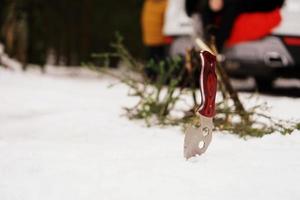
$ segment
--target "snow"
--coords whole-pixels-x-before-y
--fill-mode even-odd
[[[109,78],[92,76],[63,75],[59,76],[55,73],[22,72],[0,69],[0,200],[99,200],[140,199],[146,200],[163,199],[201,199],[205,200],[220,199],[253,199],[257,200],[278,199],[299,200],[300,196],[299,184],[300,176],[300,135],[298,130],[291,135],[283,136],[275,133],[261,138],[241,139],[233,135],[224,133],[215,133],[212,143],[206,154],[188,161],[184,160],[182,151],[183,135],[180,127],[161,128],[157,127],[148,128],[138,121],[129,121],[123,114],[122,107],[133,104],[136,100],[127,96],[127,87],[121,84],[108,89],[109,84],[117,82]],[[299,119],[300,100],[295,98],[260,96],[260,101],[266,101],[272,106],[271,111],[272,115],[287,118]]]

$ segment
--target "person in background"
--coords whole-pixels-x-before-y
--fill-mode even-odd
[[[280,23],[281,19],[279,9],[284,4],[284,0],[208,0],[186,0],[186,11],[189,16],[198,11],[201,14],[204,26],[207,27],[212,24],[217,26],[218,28],[215,34],[216,38],[216,45],[218,50],[221,51],[224,46],[231,46],[240,42],[259,39],[267,35]]]
[[[169,39],[163,35],[163,29],[165,13],[167,5],[167,0],[145,0],[143,5],[141,22],[142,28],[142,32],[143,42],[147,49],[147,59],[152,59],[158,62],[162,60],[167,56],[167,51],[168,45],[171,42],[167,40]]]

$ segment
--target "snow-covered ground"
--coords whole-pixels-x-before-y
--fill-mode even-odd
[[[121,107],[132,104],[134,100],[127,96],[127,87],[121,84],[109,89],[108,85],[115,81],[107,78],[98,79],[93,76],[78,77],[60,76],[54,73],[47,74],[14,72],[0,68],[0,200],[118,200],[122,199],[135,200],[179,199],[180,200],[191,199],[214,200],[219,199],[268,200],[296,200],[300,199],[300,131],[295,131],[292,135],[286,136],[275,134],[266,136],[261,139],[255,138],[244,140],[232,135],[223,133],[215,133],[212,144],[205,155],[186,161],[182,156],[183,135],[179,127],[161,128],[157,127],[147,128],[140,122],[130,121],[125,117],[121,117],[123,112]],[[286,118],[300,118],[300,99],[262,96],[260,100],[267,101],[272,107],[271,114]]]

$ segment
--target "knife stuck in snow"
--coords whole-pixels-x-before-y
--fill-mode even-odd
[[[200,54],[201,61],[200,70],[200,78],[199,76],[200,85],[201,103],[197,110],[196,109],[196,113],[200,118],[200,127],[195,127],[191,125],[187,128],[184,140],[184,158],[188,159],[194,156],[203,154],[207,149],[212,139],[213,119],[215,112],[215,100],[217,89],[217,78],[215,70],[216,68],[216,56],[211,53],[207,51],[201,51]]]

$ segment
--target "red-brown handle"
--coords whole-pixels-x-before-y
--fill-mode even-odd
[[[215,113],[215,101],[217,89],[217,78],[215,70],[216,68],[216,56],[207,51],[201,51],[200,53],[201,63],[200,68],[201,66],[200,73],[200,84],[201,102],[199,110],[199,113],[207,117],[214,117]]]

